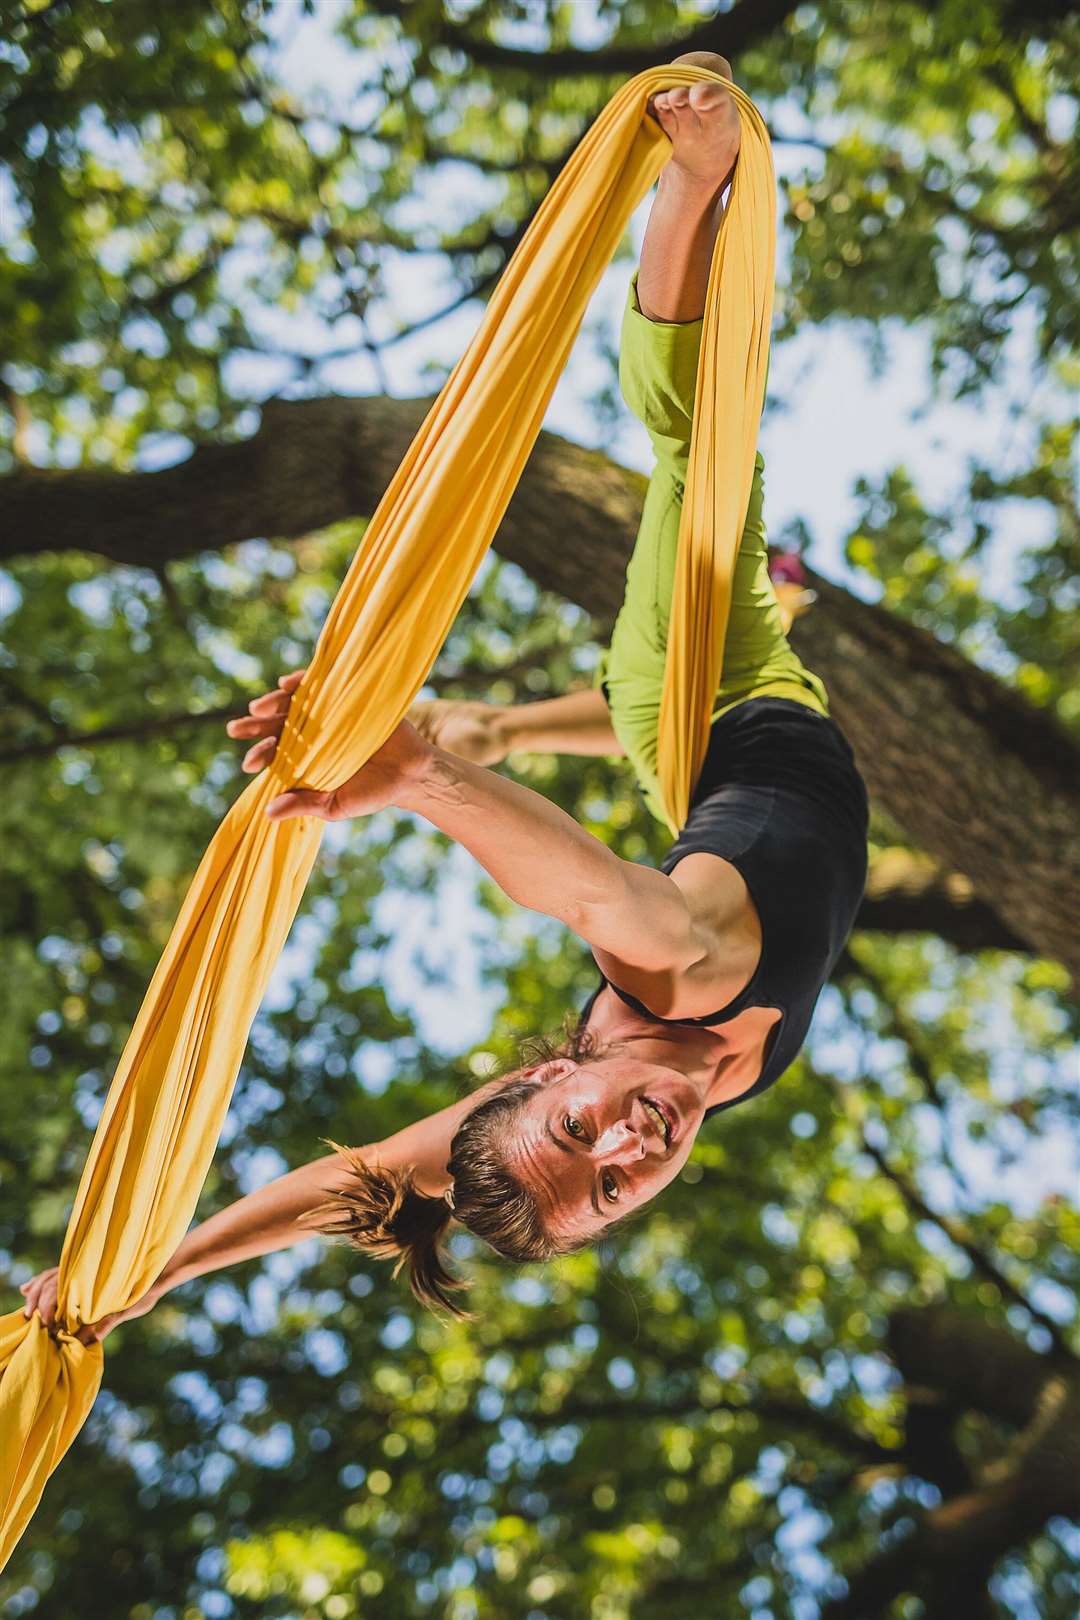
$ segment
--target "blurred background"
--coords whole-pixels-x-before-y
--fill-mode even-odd
[[[1078,617],[1076,459],[1080,210],[1076,149],[1078,8],[1034,0],[747,0],[728,8],[663,0],[168,0],[0,3],[0,863],[0,1281],[9,1310],[19,1281],[53,1262],[103,1095],[198,856],[243,781],[222,721],[307,654],[381,490],[559,166],[620,81],[690,48],[723,51],[770,126],[778,179],[780,258],[770,395],[762,431],[770,535],[813,569],[820,601],[796,629],[856,746],[874,801],[869,897],[799,1062],[768,1095],[706,1127],[680,1180],[614,1247],[515,1272],[454,1237],[476,1321],[449,1327],[424,1314],[381,1265],[317,1242],[185,1287],[109,1339],[104,1392],[0,1582],[0,1615],[155,1620],[748,1616],[748,1620],[1075,1619],[1080,1589],[1077,1048]],[[253,1037],[201,1214],[320,1153],[322,1138],[368,1143],[443,1105],[585,999],[596,977],[585,946],[542,917],[511,908],[471,859],[418,819],[390,811],[331,832]],[[616,398],[617,323],[644,219],[639,215],[589,314],[528,477],[434,671],[428,693],[522,703],[588,684],[620,595],[648,447]],[[552,798],[625,857],[655,862],[665,849],[624,761],[517,756],[501,768]]]

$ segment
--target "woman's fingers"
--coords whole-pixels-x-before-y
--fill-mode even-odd
[[[229,720],[226,724],[226,731],[230,737],[240,740],[272,734],[276,735],[283,723],[273,718],[267,719],[248,715]]]
[[[278,739],[276,735],[268,737],[257,743],[245,754],[241,762],[241,768],[245,773],[252,774],[259,772],[269,764],[273,758],[276,751]]]
[[[730,93],[721,85],[706,81],[695,84],[690,89],[688,99],[689,107],[699,115],[709,114],[732,100]]]
[[[305,815],[315,816],[327,820],[335,819],[333,794],[305,789],[297,789],[278,796],[267,805],[266,814],[272,820],[283,820]]]
[[[36,1302],[42,1286],[46,1272],[37,1275],[20,1285],[20,1290],[24,1295],[24,1315],[31,1315],[36,1306]]]
[[[701,81],[689,86],[675,86],[654,95],[649,107],[665,132],[671,135],[679,128],[682,120],[690,119],[696,122],[699,118],[711,116],[732,101],[729,90],[714,81]],[[720,58],[716,58],[716,64],[706,63],[730,78],[730,65]]]
[[[104,1339],[108,1333],[121,1317],[118,1312],[103,1318],[95,1324],[86,1324],[82,1326],[76,1335],[79,1341],[85,1345],[91,1345]]]
[[[249,703],[249,715],[237,717],[227,722],[226,727],[227,735],[236,740],[266,739],[274,743],[282,731],[291,701],[291,691],[283,688],[263,695]],[[274,750],[272,746],[266,753],[259,766],[249,763],[256,750],[250,750],[241,767],[247,771],[259,770],[272,756]]]
[[[43,1323],[48,1324],[53,1320],[57,1296],[57,1286],[58,1268],[53,1268],[38,1275],[22,1286],[21,1290],[25,1295],[24,1316],[31,1317],[36,1310],[40,1313]]]
[[[699,127],[697,115],[689,98],[689,90],[685,87],[677,87],[654,98],[654,113],[664,132],[673,142],[682,129]]]
[[[673,137],[677,124],[676,117],[670,108],[659,97],[654,99],[651,108],[653,115],[669,139]]]
[[[287,713],[291,703],[291,693],[283,689],[276,689],[251,701],[248,706],[249,714],[259,718],[283,718]]]
[[[299,669],[280,676],[276,688],[261,695],[249,703],[247,715],[235,717],[226,723],[226,734],[237,741],[280,736],[290,705],[292,696],[307,670]],[[245,764],[244,769],[259,769]]]

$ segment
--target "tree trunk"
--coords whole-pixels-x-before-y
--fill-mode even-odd
[[[833,713],[851,741],[872,797],[889,811],[917,843],[945,865],[965,873],[975,890],[1010,928],[1042,952],[1067,964],[1075,978],[1080,968],[1080,751],[1063,731],[1000,682],[921,629],[816,577],[821,604],[797,622],[791,637],[802,657],[826,679]]]
[[[872,795],[939,864],[962,873],[1010,935],[1080,971],[1080,838],[1080,752],[1052,720],[929,634],[823,580],[815,580],[821,602],[795,626],[795,644],[829,686],[835,715],[851,739]],[[266,405],[258,433],[242,444],[202,447],[179,466],[148,474],[21,469],[0,482],[0,557],[71,548],[93,551],[119,562],[150,567],[257,536],[294,537],[349,517],[370,514],[426,409],[427,401],[328,398]],[[539,584],[583,606],[606,628],[620,605],[625,568],[636,528],[645,479],[603,456],[545,432],[537,445],[494,544],[501,555],[520,565]]]
[[[923,1596],[928,1620],[955,1614],[976,1617],[995,1613],[986,1586],[994,1567],[1005,1554],[1020,1547],[1055,1516],[1074,1518],[1080,1511],[1080,1383],[1074,1362],[1038,1355],[1011,1334],[975,1316],[939,1307],[896,1311],[890,1321],[889,1349],[909,1388],[908,1440],[903,1454],[914,1472],[942,1487],[942,1459],[956,1491],[924,1515],[908,1535],[893,1538],[850,1579],[846,1594],[824,1606],[823,1620],[873,1620],[905,1592]],[[1018,1430],[1005,1452],[976,1478],[970,1476],[950,1434],[957,1417],[971,1408]],[[940,1447],[933,1445],[933,1405],[939,1399]]]

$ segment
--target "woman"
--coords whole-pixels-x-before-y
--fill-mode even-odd
[[[733,98],[715,82],[658,94],[652,106],[673,146],[652,209],[624,323],[620,370],[624,395],[650,432],[656,455],[622,608],[593,691],[508,709],[476,703],[420,703],[359,773],[331,794],[296,788],[271,802],[270,816],[355,817],[392,805],[420,814],[471,851],[512,900],[561,920],[589,944],[603,976],[571,1034],[459,1102],[368,1148],[338,1150],[251,1194],[189,1233],[156,1284],[125,1316],[142,1315],[165,1292],[192,1277],[296,1242],[312,1229],[342,1236],[365,1250],[407,1262],[416,1296],[454,1309],[438,1244],[453,1216],[513,1260],[541,1259],[582,1246],[652,1198],[679,1173],[705,1118],[772,1085],[793,1059],[805,1037],[814,1002],[849,933],[865,878],[866,797],[849,748],[827,712],[824,688],[790,649],[766,563],[760,454],[738,558],[724,664],[707,755],[686,825],[658,871],[619,858],[549,801],[487,768],[517,749],[629,756],[649,806],[659,815],[656,737],[701,327],[712,250],[741,131]],[[243,768],[255,772],[270,763],[300,671],[227,726],[233,738],[254,739]],[[52,1320],[57,1277],[54,1269],[24,1285],[27,1309]],[[100,1339],[124,1317],[114,1315],[82,1331]],[[731,76],[723,58],[696,54],[688,59]]]

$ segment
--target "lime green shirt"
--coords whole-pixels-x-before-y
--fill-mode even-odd
[[[648,321],[637,305],[636,275],[629,290],[620,346],[620,384],[627,406],[646,425],[657,460],[648,486],[635,547],[628,567],[624,601],[613,629],[610,646],[600,659],[595,684],[605,689],[613,727],[634,768],[650,811],[665,824],[657,774],[657,735],[677,553],[678,532],[688,460],[702,322],[672,323]],[[714,702],[713,719],[737,704],[759,696],[784,697],[828,713],[826,690],[820,679],[804,667],[787,640],[767,565],[766,534],[762,516],[764,461],[758,451],[747,514],[736,562],[721,681]]]

